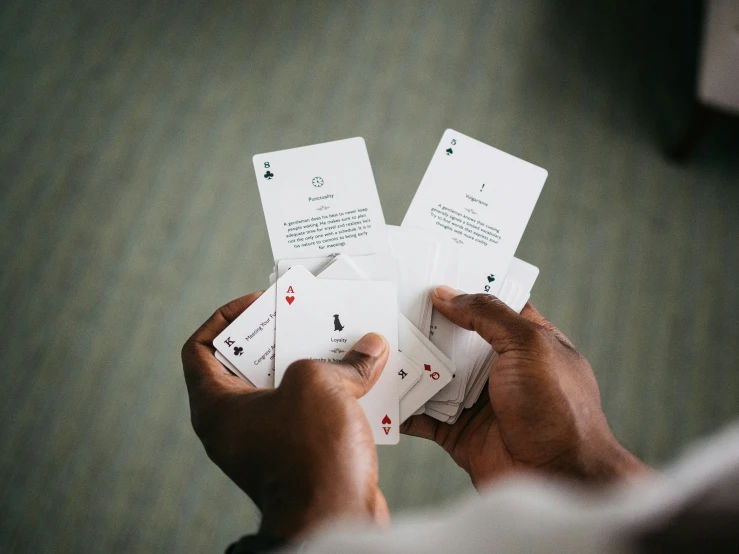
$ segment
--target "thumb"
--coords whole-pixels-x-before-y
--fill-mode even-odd
[[[489,343],[498,354],[529,345],[537,334],[537,325],[516,313],[497,298],[489,294],[467,294],[447,286],[441,286],[434,289],[432,296],[433,305],[438,311],[453,323],[465,329],[474,331]]]
[[[332,366],[338,368],[338,373],[346,390],[356,398],[364,396],[374,385],[382,373],[389,356],[389,344],[383,336],[375,333],[368,333],[361,338],[344,357],[340,362],[335,362]]]

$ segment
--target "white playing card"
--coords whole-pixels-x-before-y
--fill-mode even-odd
[[[339,361],[365,333],[374,332],[384,335],[390,344],[390,359],[398,355],[397,291],[394,283],[384,282],[318,279],[302,266],[293,266],[277,283],[277,319],[275,371],[277,385],[281,381],[288,366],[294,361],[305,358],[326,361]],[[384,371],[371,391],[359,400],[370,424],[376,444],[396,444],[399,439],[399,393],[396,373]]]
[[[277,263],[276,275],[278,278],[282,276],[294,265],[300,265],[304,267],[313,274],[316,275],[321,271],[333,263],[335,259],[334,257],[325,257],[317,257],[301,259],[294,258],[279,260]]]
[[[369,255],[345,257],[345,259],[358,273],[357,277],[368,280],[397,282],[397,272],[393,257],[389,254],[373,254]],[[343,255],[336,257],[296,258],[279,260],[276,274],[279,278],[294,265],[301,265],[316,275]],[[352,280],[356,277],[345,277]],[[339,279],[344,277],[331,277]]]
[[[240,315],[222,332],[213,340],[213,346],[250,382],[259,388],[274,388],[275,326],[275,289],[280,283],[279,279],[276,284],[267,289],[251,306]]]
[[[251,385],[254,386],[238,369],[230,362],[221,353],[216,350],[214,354],[217,360],[221,362],[228,370],[236,376],[240,378]]]
[[[358,255],[388,252],[388,247],[384,218],[364,140],[358,137],[333,142],[256,155],[253,161],[275,262],[285,258],[327,256],[343,252]]]
[[[456,421],[463,408],[469,408],[477,401],[488,379],[490,367],[496,354],[488,344],[473,333],[452,326],[455,330],[444,329],[439,338],[445,338],[444,333],[452,336],[451,342],[460,341],[462,335],[466,333],[466,340],[462,358],[469,363],[465,364],[462,372],[458,371],[457,377],[464,380],[464,372],[469,372],[463,388],[463,404],[451,398],[458,397],[463,383],[456,380],[427,404],[430,409],[427,413],[433,417],[442,414],[438,419],[451,423]],[[538,268],[517,258],[513,258],[498,296],[500,300],[519,313],[528,299],[530,289],[533,285],[539,272]],[[441,321],[452,325],[438,313],[434,311],[434,322]]]
[[[397,358],[397,368],[396,375],[398,376],[399,396],[402,399],[405,394],[420,380],[422,372],[420,367],[401,352],[399,352]]]
[[[476,262],[475,278],[483,279],[488,275],[494,275],[497,280],[489,283],[491,293],[496,294],[524,231],[547,176],[547,171],[450,129],[446,129],[401,226],[421,228],[436,232],[442,231],[460,245],[478,245],[486,250],[485,258],[471,258],[471,263]],[[467,292],[478,292],[464,287]]]
[[[421,333],[401,317],[401,321],[399,325],[399,339],[401,343],[406,345],[402,353],[422,369],[420,381],[400,399],[400,421],[402,422],[412,415],[440,390],[451,381],[455,369],[454,364]]]
[[[539,273],[539,269],[535,266],[518,258],[514,257],[512,260],[505,279],[518,283],[523,290],[530,293],[534,285]]]
[[[366,273],[359,268],[355,259],[343,254],[330,259],[307,259],[307,263],[303,265],[302,260],[281,260],[278,264],[278,274],[282,275],[294,265],[301,265],[307,269],[321,267],[317,277],[321,279],[348,280],[368,280]],[[419,348],[415,343],[419,340],[410,332],[405,333],[399,333],[399,356],[389,359],[385,370],[397,374],[399,379],[399,396],[401,397],[413,386],[417,383],[421,376],[421,369],[418,364],[412,363],[401,353],[404,343],[408,343],[408,349],[415,350]],[[379,276],[387,276],[392,277],[395,273],[393,259],[388,255],[370,255],[357,257],[369,273]],[[399,325],[411,325],[408,321],[399,313]],[[394,267],[388,268],[388,263]]]
[[[416,328],[421,329],[427,328],[428,318],[430,318],[431,301],[430,296],[430,273],[435,266],[439,247],[437,242],[424,231],[416,229],[407,229],[387,225],[391,252],[398,269],[398,298],[399,308],[402,314],[407,317]]]

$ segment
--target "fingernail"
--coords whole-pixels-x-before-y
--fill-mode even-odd
[[[443,301],[448,301],[457,296],[463,293],[456,289],[446,285],[442,285],[435,288],[433,292],[435,296],[439,299]]]
[[[381,355],[385,348],[386,341],[381,335],[374,333],[368,333],[361,338],[354,346],[352,350],[356,351],[371,357],[377,357]]]

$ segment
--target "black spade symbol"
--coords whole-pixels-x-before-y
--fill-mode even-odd
[[[495,279],[495,278],[494,274],[490,274],[487,278],[487,279],[489,283],[494,281]]]

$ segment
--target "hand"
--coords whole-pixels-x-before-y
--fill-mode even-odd
[[[378,462],[371,430],[357,399],[364,395],[377,380],[388,358],[388,343],[382,336],[371,333],[365,336],[347,353],[342,362],[334,363],[300,360],[288,366],[280,387],[273,389],[256,389],[228,372],[214,356],[213,339],[261,295],[257,292],[235,300],[217,310],[186,342],[182,350],[182,362],[189,395],[192,423],[209,456],[259,507],[263,515],[259,533],[291,540],[332,519],[351,519],[384,523],[389,521],[387,504],[378,487]]]
[[[620,445],[611,432],[601,407],[598,385],[589,364],[566,337],[528,303],[520,316],[492,295],[467,295],[448,287],[437,287],[432,296],[434,307],[455,324],[476,332],[490,344],[498,354],[491,367],[487,388],[473,408],[463,411],[456,423],[447,425],[425,415],[412,417],[400,428],[403,433],[434,440],[450,454],[456,463],[467,471],[477,488],[500,476],[525,471],[536,471],[599,482],[640,474],[649,469]]]

